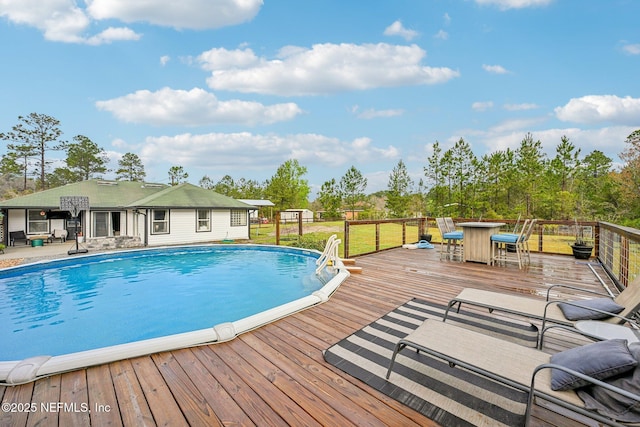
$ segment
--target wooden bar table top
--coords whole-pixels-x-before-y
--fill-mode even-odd
[[[499,232],[501,227],[506,223],[492,222],[463,222],[456,225],[462,227],[464,236],[463,239],[464,243],[463,258],[464,262],[479,262],[487,264],[491,264],[491,235]]]

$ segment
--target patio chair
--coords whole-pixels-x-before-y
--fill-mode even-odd
[[[640,356],[640,347],[629,348],[624,340],[605,341],[561,352],[553,356],[541,351],[447,323],[428,319],[415,330],[396,343],[385,378],[390,377],[399,352],[407,346],[447,362],[453,368],[458,366],[529,394],[525,412],[525,425],[529,425],[532,408],[537,398],[542,399],[608,425],[619,426],[626,422],[624,418],[632,415],[611,413],[598,405],[607,405],[591,397],[605,395],[616,402],[624,400],[630,412],[634,412],[631,408],[640,404],[640,397],[638,387],[623,386],[611,378],[622,377],[628,381],[639,375],[638,360]],[[633,415],[638,416],[637,409]],[[424,369],[429,369],[427,364]]]
[[[527,261],[528,265],[530,262],[530,251],[529,240],[537,223],[537,219],[533,218],[530,222],[523,241],[522,244]]]
[[[542,321],[541,331],[545,330],[548,322],[574,328],[580,320],[597,320],[617,324],[637,325],[631,318],[640,308],[640,275],[614,298],[607,294],[567,285],[553,285],[548,288],[545,300],[469,288],[463,289],[456,297],[449,301],[442,320],[446,320],[450,309],[457,304],[459,311],[463,303],[474,306],[486,308],[491,312],[495,310]],[[550,300],[551,291],[558,288],[564,288],[576,290],[593,295],[598,295],[598,298],[569,300]],[[538,343],[539,348],[542,341]]]
[[[68,231],[64,229],[54,229],[52,237],[52,240],[59,239],[61,243],[67,242],[66,241],[68,235]]]
[[[453,217],[444,217],[444,222],[445,220],[446,227],[448,230],[448,232],[456,232],[456,228],[455,223],[452,218]]]
[[[24,241],[26,245],[30,245],[30,240],[23,230],[19,230],[21,231],[10,231],[9,234],[9,242],[10,246],[15,246],[15,242],[18,241]]]
[[[436,218],[436,223],[442,237],[441,239],[440,252],[440,259],[452,259],[457,256],[461,262],[463,258],[463,248],[461,242],[463,238],[463,233],[459,231],[449,229],[444,218]],[[446,243],[446,252],[445,249],[445,241]]]
[[[523,262],[523,254],[525,251],[524,241],[526,237],[530,220],[526,218],[520,232],[521,233],[499,233],[491,235],[491,265],[493,265],[497,262],[504,262],[513,261],[517,262],[520,269],[522,268]],[[514,254],[513,259],[511,259],[510,253]]]

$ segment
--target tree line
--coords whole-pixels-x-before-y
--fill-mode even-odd
[[[401,158],[390,173],[386,190],[372,194],[366,192],[367,180],[355,166],[351,166],[340,179],[332,178],[323,183],[311,208],[322,211],[325,218],[341,218],[345,212],[359,212],[359,218],[404,217],[416,215],[497,218],[533,217],[549,219],[566,219],[605,220],[633,226],[640,226],[640,129],[627,136],[625,148],[619,157],[625,162],[620,169],[614,169],[612,159],[597,149],[583,156],[579,148],[564,135],[556,146],[554,157],[547,157],[540,142],[527,133],[517,149],[500,150],[477,157],[462,138],[446,151],[436,140],[424,167],[424,176],[414,182]],[[117,180],[144,181],[146,174],[141,160],[135,153],[127,153],[122,156],[115,171],[107,170],[109,160],[105,150],[85,135],[77,135],[70,141],[61,140],[60,121],[44,114],[32,113],[27,116],[18,116],[18,122],[10,131],[0,133],[0,140],[7,142],[7,152],[0,160],[0,170],[6,197],[91,179],[101,179],[105,173],[114,172]],[[199,180],[200,186],[234,198],[271,200],[277,209],[309,207],[310,186],[305,178],[308,169],[293,158],[279,166],[274,175],[263,182],[227,175],[215,182],[206,175]],[[168,178],[173,186],[186,181],[188,174],[181,165],[169,168]],[[51,151],[62,151],[67,155],[64,160],[53,161],[48,157]]]

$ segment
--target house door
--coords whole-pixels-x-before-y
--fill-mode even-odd
[[[92,237],[111,237],[120,235],[121,216],[121,212],[110,212],[107,211],[103,212],[93,212],[93,222]]]

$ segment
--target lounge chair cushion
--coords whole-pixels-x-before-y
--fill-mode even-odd
[[[586,409],[596,411],[617,421],[628,423],[640,423],[640,406],[637,401],[629,399],[603,387],[595,385],[591,385],[576,390],[577,394],[584,402]],[[634,369],[603,381],[611,385],[625,390],[635,394],[640,395],[640,364]],[[629,347],[630,352],[639,363],[640,361],[640,343],[631,343]]]
[[[618,304],[610,298],[605,297],[603,298],[570,301],[570,304],[560,303],[558,305],[567,319],[572,321],[585,320],[594,320],[607,318],[612,316],[597,311],[589,310],[589,308],[592,308],[610,313],[617,314],[624,310],[624,307]],[[579,304],[581,307],[572,304]]]
[[[613,339],[593,343],[574,348],[554,354],[551,358],[550,362],[570,369],[596,379],[603,380],[631,370],[637,366],[638,362],[630,352],[626,340],[618,339]],[[555,391],[576,389],[589,383],[567,372],[552,368],[551,375],[551,389]]]

